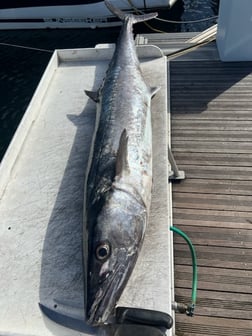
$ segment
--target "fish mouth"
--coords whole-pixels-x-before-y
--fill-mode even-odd
[[[127,277],[129,267],[126,268],[124,265],[121,264],[116,266],[114,270],[109,275],[102,283],[99,288],[96,292],[92,301],[87,310],[87,323],[93,326],[102,325],[110,323],[110,318],[112,318],[112,314],[116,304],[121,294],[124,287],[125,280]]]

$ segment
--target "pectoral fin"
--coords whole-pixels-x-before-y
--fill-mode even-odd
[[[151,94],[151,98],[153,98],[160,89],[160,87],[152,87],[150,88]]]

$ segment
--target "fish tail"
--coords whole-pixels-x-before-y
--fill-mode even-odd
[[[158,13],[152,13],[140,15],[137,15],[126,13],[115,7],[108,1],[106,0],[104,0],[104,2],[107,7],[112,13],[123,21],[127,18],[130,17],[131,17],[132,23],[144,22],[145,21],[150,20],[158,16]]]

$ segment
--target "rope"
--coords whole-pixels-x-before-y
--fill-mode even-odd
[[[42,52],[53,53],[53,50],[42,49],[40,48],[36,48],[20,45],[13,44],[0,42],[0,45],[5,46],[18,48],[25,49],[29,50]]]
[[[210,20],[213,20],[218,18],[218,16],[213,16],[209,17],[196,20],[186,21],[181,21],[169,20],[156,17],[155,20],[159,20],[160,21],[169,23],[184,24],[194,23],[198,23]]]

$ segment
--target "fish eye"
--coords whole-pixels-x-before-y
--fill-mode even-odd
[[[107,243],[103,243],[99,245],[96,248],[96,258],[101,261],[105,261],[110,255],[111,249],[110,250],[110,245]]]

